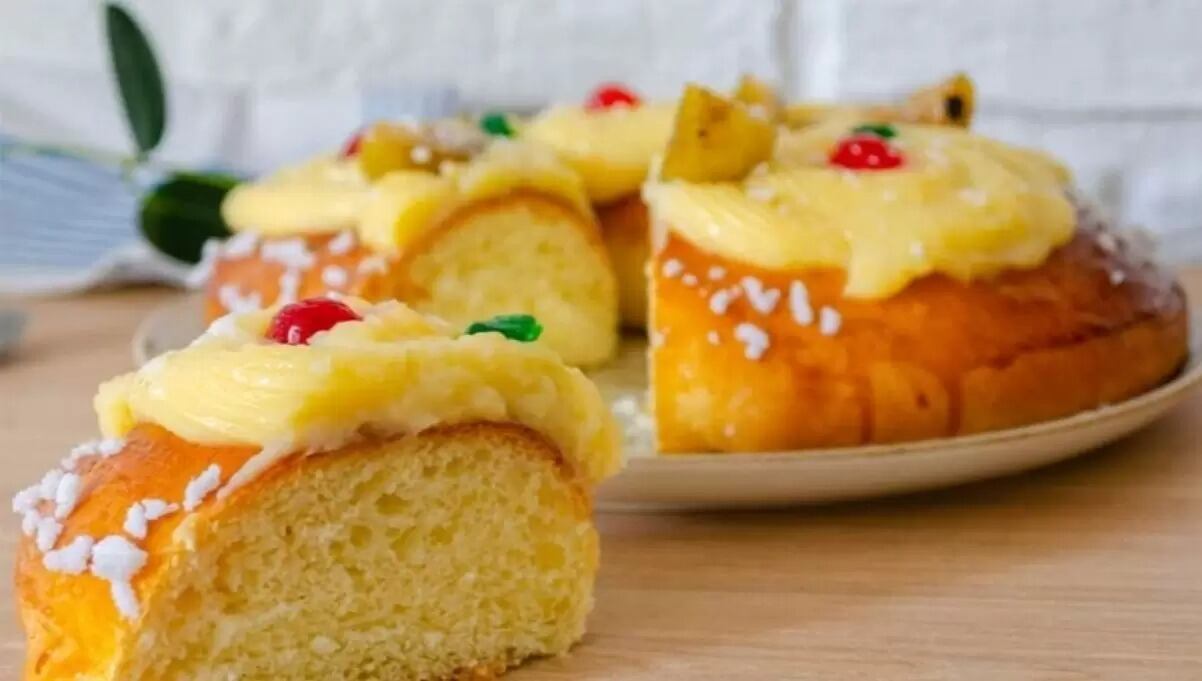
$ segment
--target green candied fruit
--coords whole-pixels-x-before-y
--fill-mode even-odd
[[[508,137],[513,137],[515,132],[505,115],[497,112],[490,112],[481,117],[479,125],[482,130],[490,135]]]
[[[498,315],[486,320],[474,322],[465,331],[465,335],[493,332],[500,333],[509,339],[521,342],[531,342],[537,340],[541,335],[543,328],[533,316],[526,314],[508,314],[504,315]]]
[[[897,133],[896,129],[891,125],[883,123],[868,123],[854,127],[852,132],[858,134],[871,134],[884,139],[890,139],[896,137]]]

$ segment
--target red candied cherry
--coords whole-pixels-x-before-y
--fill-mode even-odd
[[[345,144],[341,152],[341,158],[349,158],[355,156],[359,153],[363,137],[363,132],[361,131],[354,134]]]
[[[633,107],[638,106],[641,102],[640,98],[629,89],[619,84],[613,83],[607,83],[597,87],[586,101],[585,107],[591,110],[612,108],[619,106]]]
[[[904,162],[903,156],[884,139],[874,134],[865,134],[861,133],[842,139],[831,152],[828,159],[830,164],[852,170],[861,171],[882,170],[900,167]]]
[[[276,313],[267,331],[266,337],[279,343],[291,345],[306,345],[311,337],[319,332],[328,330],[342,322],[361,320],[360,316],[344,303],[327,298],[311,298],[286,305]]]

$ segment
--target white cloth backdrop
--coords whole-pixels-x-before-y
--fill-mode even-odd
[[[454,88],[468,106],[523,105],[581,96],[598,80],[621,80],[654,97],[671,97],[686,79],[727,86],[742,72],[754,72],[778,83],[793,97],[881,98],[963,67],[975,77],[980,88],[979,129],[1008,140],[1048,148],[1068,161],[1083,187],[1125,222],[1140,224],[1162,235],[1168,256],[1178,259],[1202,258],[1202,42],[1202,2],[1187,0],[791,0],[386,0],[132,0],[126,3],[148,29],[164,63],[170,91],[170,125],[160,158],[172,163],[255,172],[339,143],[361,121],[418,92],[447,102],[446,88]],[[98,3],[79,0],[0,0],[0,134],[119,149],[129,144],[108,74]]]

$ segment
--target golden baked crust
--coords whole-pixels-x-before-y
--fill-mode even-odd
[[[125,621],[117,611],[105,580],[60,575],[43,568],[41,553],[27,537],[19,545],[14,586],[28,639],[24,679],[63,679],[99,673],[116,653],[118,635]],[[179,490],[212,463],[226,470],[236,470],[258,451],[253,447],[204,447],[191,444],[156,426],[141,426],[132,432],[120,454],[106,458],[94,457],[78,462],[76,471],[82,475],[81,501],[65,524],[59,543],[64,546],[80,535],[102,537],[121,530],[128,507],[143,499],[163,496],[163,489]],[[144,546],[150,557],[138,580],[144,585],[155,582],[167,565],[166,549],[170,545],[172,533],[184,517],[177,513],[158,520],[148,534]],[[251,486],[264,483],[265,477]]]
[[[337,234],[314,234],[289,238],[302,240],[314,257],[314,265],[299,271],[299,283],[295,297],[301,299],[326,295],[332,288],[323,281],[323,272],[329,267],[341,268],[347,275],[347,282],[339,288],[340,292],[373,301],[387,298],[393,289],[390,262],[356,242],[345,252],[335,253],[329,247],[330,242],[338,238]],[[254,253],[242,256],[222,256],[213,263],[213,270],[204,287],[204,318],[206,323],[232,312],[223,301],[222,287],[232,287],[242,297],[257,295],[263,307],[280,297],[281,279],[289,269],[283,263],[264,259],[257,249]]]
[[[841,270],[772,271],[718,258],[671,234],[653,263],[651,384],[661,452],[760,451],[894,442],[966,434],[1044,421],[1128,398],[1156,386],[1178,370],[1187,357],[1188,322],[1184,292],[1165,272],[1137,257],[1110,234],[1079,226],[1074,238],[1039,267],[966,283],[940,275],[924,276],[896,295],[875,301],[843,298],[844,276]],[[766,289],[779,289],[785,297],[767,316],[751,310],[746,295],[737,296],[723,315],[710,309],[709,297],[715,289],[737,283],[745,276],[757,277]],[[826,305],[838,311],[842,321],[835,333],[824,336],[817,321],[803,327],[791,314],[786,296],[794,281],[804,283],[813,312]],[[731,337],[740,322],[753,323],[770,337],[770,345],[758,361],[745,357],[745,346]],[[699,273],[698,281],[663,274],[663,263],[677,259],[685,272]],[[721,282],[709,281],[703,274],[715,265],[726,270]]]
[[[21,617],[28,636],[24,677],[27,681],[83,678],[96,679],[128,678],[116,670],[134,667],[132,659],[144,654],[129,636],[159,637],[163,645],[177,645],[168,632],[144,630],[156,614],[176,607],[163,592],[184,563],[178,530],[204,537],[230,530],[266,490],[281,487],[303,478],[336,480],[342,471],[365,464],[369,458],[381,456],[382,447],[402,440],[395,437],[368,440],[315,456],[290,456],[221,502],[208,501],[192,512],[171,514],[154,521],[141,545],[149,557],[133,584],[147,614],[137,625],[118,614],[107,581],[87,575],[65,575],[47,570],[32,539],[24,538],[19,546],[15,574],[15,589]],[[81,501],[65,522],[59,545],[64,546],[80,535],[99,537],[120,533],[127,509],[139,500],[175,495],[200,473],[215,463],[223,471],[236,471],[260,450],[253,447],[204,446],[186,441],[158,426],[145,424],[135,427],[116,456],[83,458],[74,469],[82,476]],[[482,422],[432,428],[404,439],[435,449],[458,441],[552,464],[549,468],[569,491],[568,507],[573,525],[590,522],[592,494],[572,466],[546,437],[517,424]],[[481,661],[455,678],[489,678],[521,660],[507,658]],[[277,517],[280,532],[299,530],[301,521]],[[594,554],[581,577],[590,581],[597,565]]]
[[[650,222],[647,207],[639,195],[634,194],[607,205],[595,207],[605,245],[617,279],[620,317],[623,326],[634,329],[645,330],[647,321],[648,293],[647,264],[650,258]]]

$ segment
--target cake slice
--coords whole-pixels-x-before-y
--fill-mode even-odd
[[[526,313],[538,317],[545,326],[544,342],[573,365],[597,365],[611,357],[617,342],[617,293],[614,275],[580,177],[546,150],[504,138],[490,138],[463,121],[447,120],[420,126],[386,123],[374,125],[341,154],[321,157],[236,188],[226,197],[222,214],[237,234],[222,245],[214,241],[198,277],[205,280],[205,318],[328,294],[352,295],[371,300],[401,299],[417,310],[435,314],[457,325],[501,313]]]
[[[27,636],[26,680],[428,679],[487,678],[533,656],[564,654],[583,634],[598,563],[598,538],[590,517],[593,486],[619,467],[613,423],[593,384],[535,341],[537,323],[520,315],[487,320],[463,334],[396,303],[314,301],[219,319],[197,343],[102,385],[96,403],[104,439],[80,446],[57,468],[13,501],[25,528],[16,570],[16,591]]]

